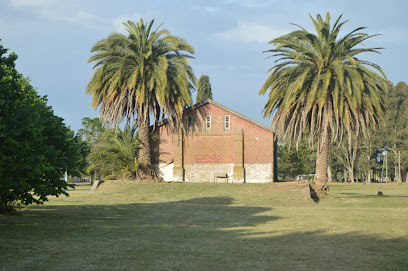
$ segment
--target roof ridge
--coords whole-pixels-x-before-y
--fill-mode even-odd
[[[273,132],[272,128],[269,127],[244,115],[221,104],[209,98],[206,99],[184,109],[182,113],[186,113],[194,110],[208,103],[212,104],[241,118],[268,131]],[[167,118],[157,123],[157,127],[161,126],[167,123],[168,122]]]

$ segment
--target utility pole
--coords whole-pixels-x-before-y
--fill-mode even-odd
[[[383,180],[384,165],[386,160],[387,155],[387,151],[385,149],[382,153],[383,157],[383,163],[381,173],[381,177],[380,190],[378,192],[378,196],[383,196],[382,189],[381,191]]]

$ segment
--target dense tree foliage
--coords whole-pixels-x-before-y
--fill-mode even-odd
[[[209,76],[207,75],[201,75],[201,76],[198,81],[197,86],[197,90],[196,103],[198,103],[208,98],[212,99],[212,91]]]
[[[67,183],[61,179],[66,169],[71,173],[78,173],[84,169],[84,160],[81,152],[85,148],[80,138],[75,136],[73,132],[63,123],[63,119],[54,115],[52,108],[48,106],[46,97],[40,97],[27,79],[22,76],[15,68],[16,54],[12,53],[7,56],[7,50],[0,43],[0,211],[5,212],[20,204],[24,205],[45,202],[50,195],[66,194]]]
[[[93,172],[97,178],[110,179],[123,179],[134,178],[137,176],[137,172],[139,168],[138,157],[138,144],[136,132],[136,127],[132,128],[128,126],[123,131],[118,129],[104,129],[102,133],[97,138],[92,146],[91,151],[87,158],[89,163],[88,170],[89,172]]]
[[[104,130],[110,126],[106,124],[105,125],[98,119],[100,118],[94,118],[92,119],[88,117],[86,117],[82,119],[82,126],[84,127],[78,130],[78,135],[82,137],[83,140],[87,142],[91,145],[95,143],[95,142]]]
[[[389,175],[392,179],[400,182],[407,178],[408,170],[408,86],[405,82],[400,82],[395,85],[389,83],[388,92],[383,94],[387,110],[385,116],[385,126],[381,127],[373,132],[370,140],[360,139],[358,147],[358,155],[357,159],[358,167],[354,169],[356,173],[359,177],[364,178],[368,183],[372,177],[379,178],[383,158],[381,154],[383,150],[388,150],[388,155]]]
[[[386,125],[374,133],[373,144],[378,148],[383,148],[388,150],[388,162],[392,165],[394,165],[394,169],[390,174],[398,178],[397,167],[396,169],[399,159],[401,162],[401,171],[407,172],[408,168],[408,90],[408,86],[405,82],[400,82],[395,85],[390,84],[389,90],[385,95],[387,110],[385,117]]]
[[[359,31],[365,29],[361,26],[342,37],[338,36],[341,29],[346,22],[340,22],[341,16],[337,19],[332,28],[330,24],[330,16],[328,12],[325,20],[318,14],[316,19],[311,18],[317,34],[310,33],[302,27],[298,30],[270,41],[276,48],[267,51],[278,57],[277,64],[270,69],[270,75],[258,94],[269,94],[264,110],[264,116],[274,115],[272,125],[276,128],[280,138],[289,143],[294,142],[298,144],[303,137],[308,136],[310,143],[317,139],[318,144],[316,166],[316,189],[319,194],[323,194],[326,189],[330,141],[341,141],[346,135],[350,144],[354,134],[357,138],[362,134],[368,135],[371,128],[382,122],[384,107],[381,95],[387,87],[384,73],[378,65],[356,57],[365,52],[378,52],[378,48],[357,47],[373,36]]]
[[[283,181],[291,180],[295,180],[298,175],[307,175],[314,174],[314,163],[316,159],[316,153],[314,149],[306,144],[300,144],[297,149],[288,145],[283,144],[279,144],[277,152],[278,160],[278,178]]]
[[[158,28],[154,30],[152,29],[154,21],[147,22],[141,21],[136,24],[130,21],[124,24],[128,32],[127,36],[117,33],[112,34],[95,44],[91,50],[94,54],[88,61],[96,63],[95,68],[97,68],[88,84],[87,93],[93,96],[93,108],[99,107],[101,120],[108,121],[116,127],[124,120],[129,124],[133,123],[135,118],[138,126],[139,156],[139,162],[149,168],[151,164],[151,150],[149,136],[150,117],[156,124],[165,114],[171,125],[178,128],[185,107],[192,104],[191,93],[194,89],[195,77],[188,61],[194,52],[193,47],[182,39],[172,35],[166,30]]]
[[[381,177],[381,172],[384,158],[381,153],[385,150],[388,150],[388,180],[392,181],[405,182],[408,178],[408,85],[403,82],[400,82],[395,85],[389,83],[387,92],[382,93],[386,108],[386,112],[384,116],[385,125],[378,128],[372,131],[370,138],[352,136],[351,144],[347,141],[337,142],[333,142],[330,149],[330,157],[329,164],[332,177],[334,181],[339,180],[353,182],[357,180],[369,183],[373,180],[379,181]],[[297,174],[309,174],[302,168],[304,168],[300,162],[301,159],[294,150],[290,149],[285,145],[281,145],[278,150],[279,162],[278,166],[279,170],[279,178],[284,179]],[[299,149],[305,148],[301,143]],[[312,149],[313,152],[317,151]]]

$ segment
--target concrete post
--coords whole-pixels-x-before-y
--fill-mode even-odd
[[[177,130],[179,131],[175,131],[173,140],[174,146],[174,164],[173,173],[174,181],[184,181],[184,168],[183,157],[183,134],[181,130]]]
[[[236,183],[244,183],[245,181],[244,159],[244,153],[243,130],[241,129],[236,129],[234,132],[234,159],[233,178],[233,182]]]

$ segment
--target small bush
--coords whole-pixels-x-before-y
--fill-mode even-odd
[[[17,209],[23,208],[20,202],[18,201],[11,201],[13,202],[8,202],[6,206],[4,207],[0,207],[0,214],[6,214],[11,215],[16,214]]]

